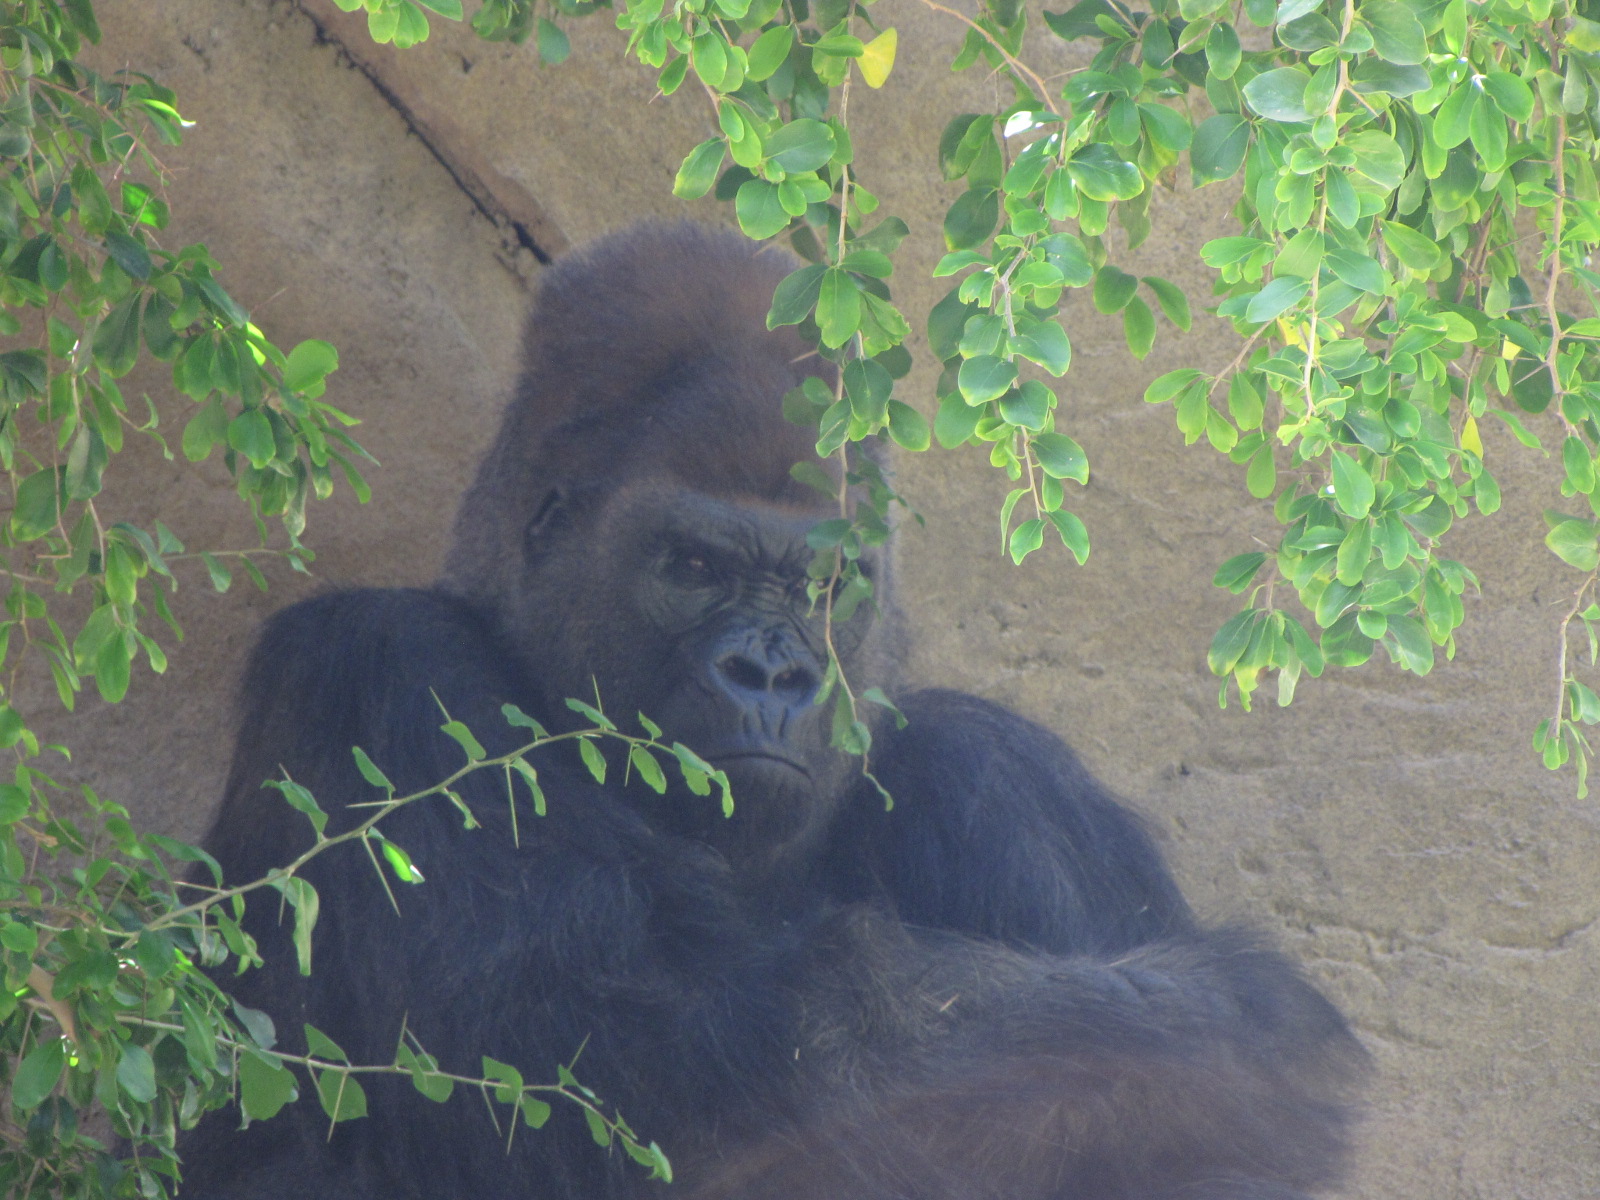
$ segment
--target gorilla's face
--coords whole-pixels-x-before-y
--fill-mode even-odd
[[[807,850],[830,821],[857,762],[830,745],[832,704],[816,703],[828,662],[825,604],[808,598],[809,531],[832,512],[699,493],[670,481],[648,480],[615,491],[590,519],[575,521],[530,565],[546,603],[563,594],[565,614],[529,613],[543,628],[564,630],[563,644],[541,647],[537,669],[549,707],[569,696],[591,697],[596,684],[606,712],[621,723],[641,712],[662,727],[666,741],[680,741],[728,773],[736,804],[733,820],[723,819],[718,801],[671,793],[657,809],[673,831],[698,836],[720,846],[737,865],[753,871]],[[876,623],[872,604],[861,604],[847,621],[835,621],[830,636],[853,686],[876,684],[853,675]],[[863,557],[863,571],[870,575],[877,564]]]

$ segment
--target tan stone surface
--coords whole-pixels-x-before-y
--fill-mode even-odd
[[[1139,403],[1147,379],[1177,365],[1221,366],[1233,356],[1231,331],[1204,315],[1186,338],[1165,327],[1149,362],[1128,359],[1117,329],[1075,296],[1067,311],[1077,356],[1067,390],[1070,427],[1089,450],[1095,476],[1076,502],[1096,545],[1084,569],[1057,550],[1016,569],[1001,564],[995,511],[1004,489],[975,450],[904,463],[902,486],[929,523],[904,537],[905,591],[919,627],[918,673],[1002,700],[1062,731],[1105,778],[1157,820],[1184,884],[1204,912],[1269,928],[1351,1013],[1381,1070],[1352,1198],[1573,1200],[1600,1195],[1600,972],[1597,802],[1575,800],[1571,776],[1548,776],[1528,749],[1530,730],[1553,700],[1552,643],[1569,579],[1540,545],[1545,461],[1506,438],[1488,439],[1508,500],[1500,516],[1459,529],[1454,549],[1485,581],[1468,603],[1459,657],[1420,680],[1381,663],[1303,683],[1293,709],[1219,710],[1204,648],[1234,601],[1208,585],[1216,564],[1270,531],[1270,516],[1243,491],[1242,472],[1202,447],[1184,449],[1168,412]],[[342,352],[331,395],[367,422],[360,435],[383,463],[366,509],[343,496],[311,517],[321,584],[424,582],[436,571],[453,506],[513,368],[515,334],[536,260],[525,244],[580,243],[639,214],[680,212],[667,193],[679,159],[708,129],[701,97],[658,99],[603,17],[573,26],[574,57],[560,69],[538,68],[531,51],[482,44],[455,29],[406,54],[367,47],[359,69],[328,39],[345,36],[331,3],[277,0],[102,0],[103,64],[132,63],[174,86],[194,127],[181,149],[167,152],[176,243],[204,239],[225,265],[223,280],[281,345],[323,335]],[[258,619],[312,587],[278,565],[265,598],[241,582],[219,599],[194,575],[177,598],[188,633],[165,680],[143,675],[123,706],[89,703],[58,731],[76,747],[74,772],[167,831],[195,836],[217,790],[231,734],[225,696]],[[939,254],[939,215],[951,194],[927,167],[940,124],[963,94],[988,104],[993,84],[940,66],[957,32],[908,0],[880,0],[874,15],[901,28],[900,64],[885,93],[851,96],[867,182],[913,224],[901,271],[923,271]],[[199,475],[144,453],[127,494],[135,518],[158,512],[193,546],[248,543],[248,525],[216,463]],[[1158,197],[1155,217],[1176,234],[1118,263],[1175,277],[1199,304],[1210,286],[1193,248],[1220,227],[1229,199],[1218,192]],[[1037,59],[1057,72],[1079,60],[1040,44]],[[938,293],[903,286],[905,305],[919,315]],[[153,371],[139,385],[164,397],[165,373]]]

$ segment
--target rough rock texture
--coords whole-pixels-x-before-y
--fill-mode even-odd
[[[996,698],[1054,726],[1164,830],[1180,876],[1203,911],[1268,926],[1352,1015],[1381,1069],[1352,1198],[1567,1200],[1600,1194],[1600,972],[1597,802],[1575,800],[1572,777],[1547,775],[1527,747],[1532,727],[1554,701],[1553,635],[1573,580],[1540,546],[1548,464],[1505,437],[1487,441],[1508,501],[1502,514],[1453,533],[1454,551],[1481,575],[1455,659],[1421,680],[1381,663],[1303,683],[1293,709],[1219,710],[1204,648],[1234,602],[1208,585],[1215,566],[1271,527],[1235,468],[1202,447],[1184,449],[1168,412],[1139,403],[1147,379],[1180,364],[1221,367],[1236,351],[1231,331],[1204,315],[1187,338],[1165,328],[1148,362],[1128,359],[1118,330],[1075,297],[1067,313],[1076,349],[1065,418],[1092,455],[1093,481],[1073,502],[1090,527],[1096,550],[1082,570],[1058,549],[1015,569],[1001,562],[995,512],[1004,487],[975,450],[905,461],[900,482],[929,525],[907,527],[902,553],[921,675]],[[513,366],[516,331],[539,257],[647,214],[681,213],[668,189],[680,156],[708,133],[705,101],[690,90],[663,102],[602,17],[573,25],[574,55],[562,68],[539,68],[531,51],[479,43],[454,29],[407,53],[372,47],[327,0],[102,0],[101,66],[133,65],[174,86],[195,129],[165,157],[176,223],[169,245],[203,240],[225,265],[223,280],[280,344],[322,335],[342,352],[330,397],[367,421],[360,436],[381,461],[367,508],[342,496],[312,513],[316,583],[271,565],[268,597],[243,583],[217,598],[196,571],[176,600],[188,633],[163,680],[141,674],[124,705],[88,703],[52,731],[76,748],[69,774],[127,802],[148,825],[195,837],[217,793],[231,731],[226,697],[256,623],[268,611],[325,584],[421,582],[437,572],[455,499],[490,431]],[[939,253],[939,218],[951,195],[928,168],[943,114],[993,102],[993,83],[942,68],[959,28],[908,0],[880,0],[874,16],[901,29],[899,65],[884,93],[854,92],[858,156],[870,186],[913,225],[901,271],[923,274]],[[143,450],[122,493],[134,520],[158,513],[194,547],[250,545],[249,526],[216,463],[198,474]],[[1218,190],[1158,197],[1154,220],[1175,231],[1117,262],[1173,276],[1201,303],[1209,285],[1193,250],[1220,227],[1229,199]],[[182,427],[183,407],[159,369],[137,378]],[[1058,72],[1082,61],[1041,43],[1034,60]],[[900,299],[919,315],[938,293],[901,286]],[[907,394],[931,394],[925,371]]]

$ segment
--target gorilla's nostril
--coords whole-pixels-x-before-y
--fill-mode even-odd
[[[728,682],[741,689],[756,692],[767,691],[772,682],[767,670],[750,659],[736,654],[727,656],[718,663],[718,670]]]
[[[779,673],[772,683],[772,687],[775,692],[797,695],[808,695],[815,690],[816,681],[811,673],[797,666],[792,666]]]

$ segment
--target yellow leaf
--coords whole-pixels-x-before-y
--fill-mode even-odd
[[[897,30],[891,27],[866,44],[856,62],[866,83],[874,89],[881,88],[886,81],[893,67],[897,48]]]
[[[1519,347],[1509,339],[1504,339],[1502,345],[1500,353],[1501,358],[1509,361],[1515,359],[1519,353]]]
[[[1295,347],[1304,347],[1304,341],[1299,328],[1284,318],[1279,316],[1276,322],[1281,337],[1287,345]]]
[[[1460,445],[1462,450],[1472,453],[1481,459],[1483,455],[1483,446],[1475,418],[1469,415],[1464,423],[1460,437]]]

